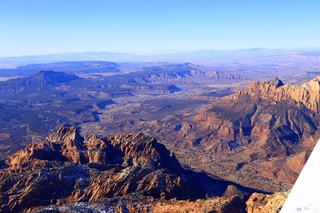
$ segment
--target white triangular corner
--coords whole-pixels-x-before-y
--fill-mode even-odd
[[[319,194],[320,190],[320,140],[319,140],[311,154],[306,164],[300,174],[281,210],[281,213],[293,213],[297,212],[308,213],[320,213],[320,198]]]

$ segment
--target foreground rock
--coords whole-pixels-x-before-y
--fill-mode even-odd
[[[289,194],[288,192],[279,192],[274,194],[270,195],[255,193],[252,194],[249,199],[246,203],[247,207],[246,208],[246,212],[251,213],[279,213],[283,205]]]
[[[194,199],[205,198],[205,196],[216,197],[224,196],[230,198],[231,207],[237,210],[245,208],[244,204],[245,194],[253,192],[251,190],[225,181],[209,178],[207,175],[184,170],[173,153],[167,150],[164,145],[160,144],[153,137],[147,137],[142,134],[128,134],[111,137],[99,138],[89,135],[83,137],[79,135],[77,129],[73,127],[69,128],[61,127],[56,133],[48,137],[44,142],[37,144],[32,144],[12,155],[6,161],[1,163],[0,176],[0,210],[17,212],[22,211],[28,212],[39,211],[47,206],[51,205],[56,207],[69,205],[73,206],[94,204],[99,206],[99,201],[106,209],[106,198],[110,202],[123,201],[125,205],[135,203],[147,203],[159,199]]]
[[[200,199],[195,201],[179,200],[160,200],[148,202],[148,203],[140,200],[139,202],[132,202],[132,200],[110,200],[107,202],[79,202],[62,205],[52,205],[47,207],[34,209],[34,212],[42,213],[55,212],[104,212],[121,213],[125,212],[142,213],[183,213],[187,212],[194,213],[204,212],[225,213],[238,213],[242,211],[244,204],[240,198],[236,196],[237,197],[218,197],[206,199]]]

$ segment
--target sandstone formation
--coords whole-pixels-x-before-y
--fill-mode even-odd
[[[295,86],[288,84],[284,85],[281,80],[276,78],[262,83],[258,82],[251,83],[247,88],[232,95],[226,97],[214,104],[207,111],[207,113],[201,113],[197,118],[202,124],[202,128],[208,128],[207,134],[209,138],[215,141],[218,137],[221,141],[214,144],[213,147],[214,151],[232,150],[240,146],[249,144],[253,141],[268,152],[278,152],[287,153],[288,155],[292,154],[291,147],[315,134],[319,125],[319,116],[320,92],[319,88],[320,80],[320,76],[308,82],[299,86]]]
[[[320,93],[319,87],[320,77],[316,77],[312,80],[300,85],[284,84],[280,79],[276,78],[263,82],[253,82],[247,88],[218,100],[205,109],[199,111],[197,115],[185,116],[168,116],[163,119],[151,122],[139,121],[145,129],[149,127],[155,130],[157,137],[166,140],[175,140],[174,146],[178,155],[185,159],[184,163],[200,168],[217,175],[226,177],[243,185],[247,184],[269,192],[288,190],[295,181],[320,135],[319,129],[320,125],[319,103]],[[189,150],[190,148],[196,151],[188,153],[195,156],[191,161],[190,157],[185,158],[183,153],[176,150],[182,149]],[[217,170],[217,162],[222,168]],[[216,166],[211,166],[210,162]]]
[[[176,153],[182,163],[190,166],[244,185],[270,192],[287,191],[295,181],[320,135],[320,116],[318,111],[319,99],[319,77],[300,85],[284,84],[280,79],[276,78],[263,82],[253,82],[246,88],[236,93],[220,98],[205,108],[201,109],[196,113],[190,109],[186,109],[184,114],[167,115],[174,110],[176,103],[172,100],[160,104],[141,104],[136,108],[128,110],[125,115],[121,114],[107,116],[103,116],[104,127],[100,129],[104,131],[109,131],[114,134],[120,131],[125,132],[131,131],[136,132],[142,131],[154,135]],[[182,99],[179,104],[184,104]]]
[[[289,84],[285,84],[280,80],[276,78],[262,83],[258,82],[251,83],[247,88],[236,93],[225,97],[214,103],[206,109],[193,116],[189,124],[195,128],[187,130],[183,134],[193,136],[193,146],[199,149],[203,149],[216,153],[220,156],[224,153],[232,153],[233,162],[244,162],[234,167],[240,172],[246,169],[249,169],[269,179],[273,182],[292,184],[294,183],[304,164],[320,135],[319,129],[320,125],[320,116],[319,112],[320,96],[320,76],[302,85],[294,86]]]
[[[273,99],[273,104],[280,101],[294,100],[295,102],[305,105],[309,109],[317,113],[320,113],[320,75],[310,81],[300,85],[296,86],[289,84],[283,84],[282,81],[277,78],[265,82],[259,83],[261,82],[254,82],[249,85],[248,88],[228,97],[225,99],[234,100],[240,98],[245,95],[252,97],[258,97],[261,99],[265,100],[269,99]]]
[[[246,203],[246,212],[249,213],[279,213],[289,193],[287,192],[280,192],[270,195],[261,194],[257,193],[253,193],[250,197]]]
[[[148,137],[142,134],[128,134],[111,137],[99,138],[93,135],[80,136],[76,127],[61,127],[57,132],[46,138],[44,142],[37,144],[32,144],[10,156],[6,161],[0,162],[0,211],[19,211],[32,212],[41,209],[40,206],[45,206],[78,205],[75,203],[95,203],[95,205],[103,199],[116,199],[121,198],[121,200],[129,199],[128,204],[136,199],[138,203],[148,203],[147,200],[162,199],[194,199],[203,198],[207,195],[212,196],[237,197],[230,201],[232,208],[244,208],[244,195],[241,190],[249,191],[243,187],[231,186],[230,182],[212,179],[204,174],[184,170],[173,153],[169,151],[152,137]]]

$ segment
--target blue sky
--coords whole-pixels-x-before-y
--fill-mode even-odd
[[[320,47],[320,1],[300,0],[250,0],[164,0],[27,0],[0,0],[0,56],[12,56],[46,54],[53,53],[98,51],[136,53],[159,53],[163,52],[214,49],[227,50],[253,48],[305,48]]]

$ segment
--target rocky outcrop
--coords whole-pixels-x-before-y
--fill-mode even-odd
[[[97,202],[102,199],[130,196],[157,199],[194,199],[203,198],[207,195],[214,196],[237,196],[243,201],[242,192],[235,186],[227,186],[232,183],[219,180],[214,180],[203,174],[187,171],[183,169],[173,153],[167,150],[164,145],[157,142],[155,138],[149,137],[142,134],[127,134],[101,138],[91,135],[81,136],[75,127],[61,127],[57,132],[46,138],[44,142],[37,144],[32,144],[10,156],[5,162],[0,162],[0,211],[27,211],[40,206],[56,205],[58,206],[76,202]]]
[[[320,136],[319,91],[319,77],[308,82],[297,86],[285,84],[277,78],[262,82],[251,83],[247,88],[236,93],[222,98],[197,114],[181,121],[193,128],[175,128],[183,123],[181,122],[171,127],[177,138],[187,138],[190,146],[197,150],[206,150],[207,155],[213,157],[215,162],[219,161],[226,169],[222,169],[219,175],[225,175],[225,170],[239,174],[245,173],[246,180],[231,173],[229,177],[238,181],[242,184],[247,184],[256,180],[266,178],[281,188],[275,189],[268,184],[254,183],[249,184],[261,189],[272,192],[279,190],[288,190],[295,181],[304,164],[309,153]],[[183,140],[178,146],[186,146]],[[229,162],[232,162],[235,166],[231,167]],[[215,172],[215,167],[210,170]],[[198,154],[200,158],[204,154]],[[247,179],[249,175],[253,177]],[[241,166],[237,165],[242,162]]]
[[[250,84],[247,88],[233,95],[226,97],[227,100],[236,100],[244,96],[248,96],[254,98],[259,98],[264,100],[271,99],[273,104],[280,101],[284,101],[293,100],[299,104],[303,104],[307,108],[311,110],[316,113],[320,113],[320,75],[310,81],[300,85],[296,86],[289,84],[283,84],[282,81],[276,78],[262,83],[258,82],[254,82]]]
[[[219,197],[204,199],[198,199],[194,201],[186,200],[178,200],[174,199],[168,200],[138,200],[132,197],[130,199],[132,200],[121,200],[119,199],[107,202],[79,202],[60,205],[52,205],[48,207],[42,207],[33,209],[33,212],[39,212],[37,213],[48,212],[108,212],[121,213],[125,212],[138,213],[183,213],[187,212],[192,213],[206,212],[223,213],[234,213],[245,212],[245,205],[240,197],[235,196],[233,197]]]
[[[212,148],[215,152],[230,151],[244,145],[248,145],[253,142],[268,152],[280,151],[283,154],[292,155],[291,147],[315,134],[318,130],[319,122],[319,116],[320,92],[319,88],[320,82],[320,76],[300,86],[284,85],[282,81],[277,78],[268,81],[251,83],[247,88],[236,93],[225,97],[213,104],[210,108],[194,117],[194,122],[199,124],[199,128],[206,130],[201,133],[206,136],[201,138],[201,142],[206,145],[213,142]]]
[[[246,212],[251,213],[276,213],[280,212],[281,209],[284,204],[284,203],[287,198],[289,193],[287,192],[280,192],[270,195],[261,194],[257,193],[253,193],[250,197],[246,203]]]

